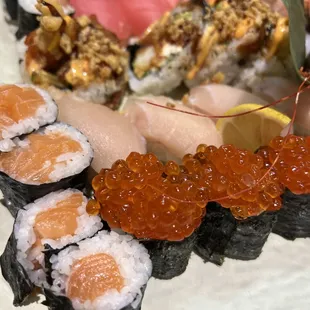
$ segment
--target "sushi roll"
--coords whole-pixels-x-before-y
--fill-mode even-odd
[[[206,262],[211,262],[217,265],[223,265],[225,257],[241,260],[253,260],[260,256],[263,247],[268,238],[276,221],[276,213],[266,212],[260,215],[243,220],[238,220],[232,215],[230,211],[218,204],[213,202],[207,205],[207,213],[197,233],[197,237],[194,252]]]
[[[99,216],[89,216],[86,211],[87,199],[82,192],[72,189],[67,190],[55,192],[49,194],[26,206],[19,212],[14,225],[14,229],[4,252],[1,257],[1,267],[3,275],[10,285],[14,294],[14,305],[21,305],[32,292],[35,286],[49,288],[49,278],[46,273],[47,267],[45,263],[46,257],[51,257],[53,254],[69,245],[91,237],[104,227]],[[49,250],[44,249],[48,246]]]
[[[225,256],[236,259],[249,260],[256,259],[261,253],[264,245],[275,223],[276,211],[282,207],[281,196],[283,190],[273,169],[264,177],[266,173],[263,157],[245,150],[238,149],[232,145],[223,145],[218,148],[213,146],[199,145],[195,155],[188,154],[183,157],[183,164],[192,178],[196,179],[197,186],[205,189],[209,202],[206,208],[206,215],[197,233],[195,252],[205,260],[221,265]]]
[[[170,92],[180,85],[185,77],[190,65],[192,57],[192,51],[195,47],[199,37],[203,29],[203,24],[204,8],[200,5],[194,4],[191,0],[186,3],[181,3],[173,10],[164,14],[160,20],[156,22],[147,29],[144,35],[132,49],[130,47],[132,60],[131,65],[132,69],[129,76],[129,83],[131,90],[139,94],[150,94],[157,95],[166,94]]]
[[[13,21],[17,20],[18,12],[18,0],[6,0],[4,1],[5,3],[6,9],[12,21],[13,19]]]
[[[145,245],[149,251],[153,265],[152,277],[163,279],[170,279],[180,275],[186,270],[195,242],[195,231],[199,226],[205,213],[205,204],[206,198],[203,192],[198,189],[193,182],[186,177],[175,162],[168,162],[164,165],[152,154],[142,155],[138,153],[131,153],[126,160],[120,160],[114,163],[110,169],[104,169],[93,179],[92,184],[95,194],[95,199],[88,202],[88,210],[89,214],[100,214],[103,220],[107,222],[111,229],[120,229],[134,236]],[[196,203],[191,203],[193,199]]]
[[[289,78],[292,71],[292,65],[289,47],[289,35],[288,18],[273,12],[263,0],[256,0],[244,1],[234,0],[230,1],[224,0],[214,1],[211,5],[211,12],[206,21],[204,31],[198,42],[197,48],[194,53],[194,64],[187,74],[185,84],[190,88],[205,83],[215,82],[230,85],[257,93],[259,92],[259,80],[266,76],[285,76]]]
[[[266,167],[269,167],[278,155],[280,157],[275,164],[275,171],[280,183],[286,188],[282,196],[283,204],[282,208],[277,213],[277,221],[273,229],[273,232],[289,240],[293,240],[297,238],[310,238],[310,159],[310,137],[302,137],[291,135],[286,138],[280,137],[275,137],[267,147],[261,149],[259,153],[264,159]]]
[[[17,11],[16,16],[18,20],[18,29],[16,33],[17,40],[19,40],[33,31],[39,27],[39,19],[41,15],[40,11],[38,10],[36,6],[38,2],[37,0],[9,0],[7,1],[17,2]],[[65,14],[69,15],[73,15],[75,11],[74,11],[73,7],[69,5],[69,1],[65,0],[48,0],[44,2],[54,5],[63,10]]]
[[[26,51],[22,68],[25,79],[30,79],[32,83],[45,87],[53,86],[65,91],[71,91],[77,96],[91,102],[108,105],[111,109],[117,109],[120,103],[120,98],[127,87],[129,55],[116,36],[99,24],[94,16],[88,17],[84,16],[76,18],[72,18],[64,14],[63,9],[56,10],[55,5],[46,1],[39,0],[38,8],[42,14],[39,27],[25,38]]]
[[[45,304],[51,309],[56,310],[67,309],[78,310],[82,309],[95,310],[107,309],[124,310],[129,310],[140,309],[145,288],[152,271],[152,264],[146,249],[129,235],[120,235],[114,232],[101,231],[94,237],[80,242],[76,245],[70,246],[50,258],[52,273],[52,284],[49,290],[45,290],[46,298]]]
[[[58,110],[57,106],[48,93],[37,87],[29,85],[0,85],[0,152],[6,152],[11,150],[14,146],[13,138],[26,134],[38,129],[42,126],[53,123],[57,119]]]
[[[35,132],[20,139],[15,139],[16,146],[12,151],[5,153],[0,153],[0,188],[3,194],[5,204],[13,216],[15,217],[19,209],[38,198],[57,190],[71,187],[83,189],[85,185],[87,169],[90,165],[93,157],[93,151],[85,136],[71,126],[60,123],[57,123],[44,127]]]

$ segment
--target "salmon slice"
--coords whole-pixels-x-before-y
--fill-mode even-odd
[[[117,263],[112,256],[101,252],[100,254],[90,255],[79,260],[73,264],[71,274],[69,278],[67,289],[67,296],[71,299],[79,299],[80,302],[84,302],[87,300],[93,301],[98,297],[104,295],[108,290],[113,289],[120,291],[124,286],[124,280],[120,273]]]
[[[51,183],[50,175],[54,170],[56,165],[66,164],[66,160],[60,160],[59,157],[65,154],[82,152],[82,148],[80,143],[61,133],[55,132],[56,133],[50,132],[46,134],[38,133],[34,133],[29,135],[26,141],[29,144],[23,147],[18,147],[7,153],[0,153],[0,170],[16,180],[21,180],[25,183],[36,184]]]
[[[35,219],[34,230],[36,237],[36,242],[33,247],[41,246],[42,244],[41,239],[50,239],[55,240],[59,239],[64,236],[70,235],[74,235],[75,232],[78,226],[77,219],[79,215],[78,209],[83,202],[83,197],[82,193],[73,193],[72,195],[63,200],[58,202],[55,207],[42,212],[37,215]]]
[[[42,96],[34,89],[30,87],[21,87],[14,85],[2,85],[0,88],[0,139],[3,139],[2,132],[10,126],[14,125],[27,118],[34,117],[39,107],[40,107],[46,104]]]

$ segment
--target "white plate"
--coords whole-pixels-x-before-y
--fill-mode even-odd
[[[253,261],[246,262],[227,259],[222,267],[218,267],[210,263],[204,264],[200,258],[193,254],[186,272],[180,276],[168,281],[151,279],[148,285],[143,303],[142,310],[208,310],[310,310],[310,239],[301,239],[293,242],[287,241],[277,235],[271,234],[262,254],[259,258]],[[0,248],[1,254],[13,228],[13,219],[7,210],[0,203]],[[0,275],[0,310],[10,310],[17,309],[12,306],[13,296],[10,287]],[[29,310],[41,310],[48,309],[37,302],[22,309]]]
[[[186,272],[182,275],[172,280],[166,281],[151,279],[148,285],[142,308],[144,310],[261,310],[310,310],[310,239],[291,242],[285,240],[278,236],[271,234],[262,254],[256,261],[244,262],[227,259],[222,267],[218,267],[212,264],[204,264],[201,259],[193,254]],[[9,32],[9,28],[4,21],[2,8],[0,2],[0,63],[1,67],[0,82],[16,83],[20,80],[14,36]],[[13,219],[5,208],[0,203],[0,252],[2,253],[13,227]],[[0,310],[11,310],[15,309],[12,304],[13,295],[9,286],[0,274]],[[21,308],[25,310],[43,310],[47,308],[38,303]]]

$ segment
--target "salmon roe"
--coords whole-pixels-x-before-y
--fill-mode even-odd
[[[233,215],[238,219],[244,219],[248,217],[258,215],[265,211],[274,211],[280,209],[281,205],[281,196],[283,189],[279,184],[278,177],[273,169],[268,174],[268,168],[265,167],[263,158],[246,150],[242,150],[238,149],[232,145],[224,145],[219,148],[213,146],[199,145],[195,155],[188,154],[183,157],[183,164],[189,175],[199,187],[205,189],[209,200],[216,201],[226,208],[230,208]]]
[[[96,200],[90,200],[87,210],[92,215],[100,212],[102,219],[108,222],[110,228],[120,228],[124,231],[134,235],[138,238],[144,238],[161,240],[178,241],[190,236],[200,224],[205,212],[207,197],[205,190],[201,190],[185,171],[184,167],[180,167],[174,162],[170,161],[163,165],[154,154],[143,155],[133,152],[125,160],[117,160],[110,169],[102,169],[92,182]]]
[[[310,137],[302,137],[291,135],[286,138],[280,137],[275,137],[270,143],[268,147],[261,148],[258,153],[264,158],[264,166],[269,167],[275,160],[279,156],[274,168],[280,182],[293,193],[298,195],[303,194],[310,194]]]

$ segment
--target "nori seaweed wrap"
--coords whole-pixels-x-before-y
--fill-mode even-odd
[[[196,233],[193,233],[190,237],[186,238],[182,241],[162,241],[158,240],[142,242],[147,249],[150,255],[153,265],[152,276],[155,278],[165,280],[169,280],[180,275],[184,273],[186,269],[191,255],[195,245],[196,239]]]
[[[9,15],[12,20],[17,20],[18,4],[18,0],[5,0],[6,8]]]
[[[31,13],[27,11],[20,5],[18,7],[18,13],[17,17],[18,23],[18,29],[15,35],[17,39],[18,40],[22,39],[25,35],[26,36],[33,31],[39,27],[38,14]]]
[[[30,33],[38,28],[40,24],[38,18],[40,17],[40,13],[39,12],[35,7],[37,1],[35,0],[18,0],[18,12],[17,16],[18,22],[18,29],[16,33],[16,38],[19,40]],[[63,7],[66,13],[72,16],[74,13],[74,9],[70,6],[66,6],[68,7]],[[12,0],[8,0],[6,1],[10,1]]]
[[[87,170],[91,163],[93,156],[93,151],[85,136],[71,126],[59,123],[45,127],[25,137],[19,141],[19,145],[10,152],[6,153],[0,153],[0,189],[3,193],[4,198],[3,203],[9,210],[14,217],[21,208],[27,204],[49,193],[60,189],[73,188],[84,189],[87,179]],[[38,160],[42,162],[37,166]],[[48,166],[53,167],[52,170]]]
[[[289,240],[294,240],[297,238],[310,238],[310,194],[297,195],[293,193],[287,188],[282,197],[283,203],[282,207],[277,213],[277,220],[272,232],[281,236]]]
[[[206,215],[199,229],[194,252],[206,262],[211,262],[217,265],[222,265],[225,257],[241,260],[251,260],[255,259],[259,256],[276,220],[276,214],[266,212],[258,216],[249,218],[241,221],[234,218],[229,209],[222,208],[218,203],[208,203]]]
[[[25,270],[22,265],[18,262],[17,257],[17,250],[16,239],[13,232],[10,237],[3,253],[0,258],[1,270],[3,277],[10,285],[12,289],[14,296],[13,305],[18,306],[22,305],[32,293],[34,289],[34,286]]]

